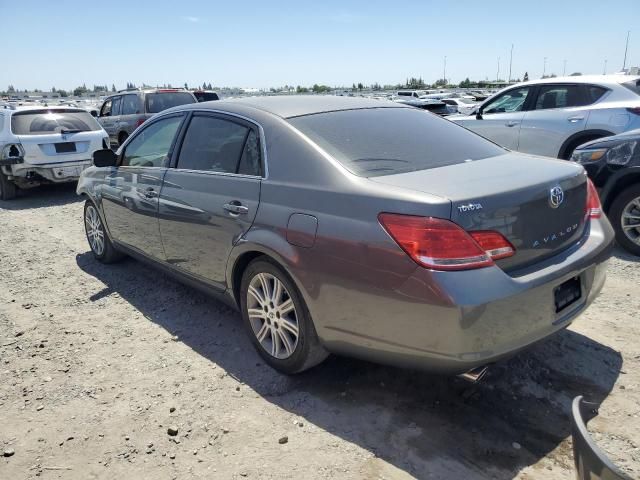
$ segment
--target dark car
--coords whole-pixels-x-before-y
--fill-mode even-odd
[[[268,364],[281,371],[294,374],[321,362],[330,351],[386,363],[456,374],[494,362],[566,328],[594,300],[602,288],[615,234],[601,211],[597,192],[579,164],[512,153],[457,125],[425,111],[392,102],[333,96],[272,96],[183,105],[161,113],[139,128],[116,153],[101,149],[80,179],[77,192],[85,196],[85,227],[90,247],[97,260],[109,263],[125,252],[159,266],[168,272],[223,299],[241,311],[250,339]]]
[[[582,145],[575,150],[571,159],[583,165],[591,179],[600,191],[603,206],[615,230],[618,243],[628,251],[636,255],[640,255],[640,129],[595,140]]]
[[[202,102],[213,101],[219,100],[220,98],[218,93],[214,91],[200,90],[194,90],[192,92],[196,98],[198,102]]]

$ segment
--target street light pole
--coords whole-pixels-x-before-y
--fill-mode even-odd
[[[497,70],[496,81],[497,83],[499,79],[500,65],[500,57],[498,57],[497,60]]]
[[[512,66],[513,52],[514,44],[512,43],[511,47],[510,58],[509,69],[509,73],[508,82],[511,83],[512,73]]]
[[[448,57],[444,56],[443,69],[443,77],[444,85],[448,84],[447,83],[446,78],[446,62],[447,58]]]
[[[603,75],[606,75],[607,65],[607,59],[605,59],[604,62]]]
[[[626,64],[628,48],[630,31],[629,32],[628,30],[627,35],[624,58],[622,70],[623,70],[626,68]]]
[[[566,74],[566,69],[567,61],[565,58],[564,62],[563,71],[563,76],[567,75]]]
[[[547,57],[544,57],[543,72],[543,73],[542,77],[544,78],[546,73],[546,69]]]

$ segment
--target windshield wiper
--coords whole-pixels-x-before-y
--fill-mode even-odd
[[[88,130],[76,129],[63,129],[59,132],[64,135],[65,134],[77,133],[86,131]]]

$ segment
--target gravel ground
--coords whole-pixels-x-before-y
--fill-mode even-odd
[[[322,479],[493,478],[574,478],[569,427],[570,401],[578,393],[603,404],[590,428],[598,442],[623,469],[640,477],[640,349],[638,324],[640,271],[638,260],[617,250],[602,296],[572,327],[512,359],[493,367],[480,385],[333,356],[317,369],[289,379],[263,365],[244,334],[238,313],[132,259],[108,267],[93,261],[82,230],[82,205],[71,186],[40,188],[17,200],[0,204],[0,427],[0,478],[92,479],[135,478],[171,479],[196,478]]]

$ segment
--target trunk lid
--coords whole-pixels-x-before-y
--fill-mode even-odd
[[[102,148],[102,131],[89,131],[64,134],[56,133],[37,135],[17,135],[18,138],[25,151],[25,163],[33,165],[44,165],[77,161],[90,160],[93,151]]]
[[[499,156],[438,168],[393,175],[370,178],[374,182],[415,190],[447,198],[452,203],[450,219],[467,230],[495,230],[504,235],[516,248],[516,255],[496,262],[506,271],[524,267],[554,255],[578,241],[584,232],[587,190],[586,175],[582,167],[566,161],[512,153]]]

